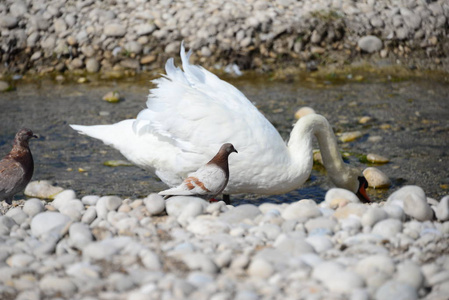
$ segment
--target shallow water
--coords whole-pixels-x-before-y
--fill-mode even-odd
[[[361,168],[369,166],[359,160],[362,155],[372,152],[390,157],[390,163],[376,166],[387,174],[393,181],[393,186],[389,189],[367,191],[374,200],[384,199],[394,190],[403,185],[414,184],[421,186],[429,197],[438,199],[449,193],[448,152],[449,130],[449,86],[437,80],[409,80],[397,82],[388,78],[352,79],[337,82],[324,79],[314,79],[308,76],[294,77],[284,81],[261,77],[248,77],[228,80],[241,90],[266,116],[286,140],[294,120],[294,113],[299,107],[310,106],[329,120],[336,133],[358,130],[362,131],[363,137],[353,142],[339,145],[349,155],[348,162]],[[119,152],[94,139],[77,134],[67,124],[107,124],[134,117],[144,106],[150,85],[149,78],[141,77],[117,81],[92,81],[84,84],[70,83],[61,84],[49,79],[31,82],[17,81],[15,91],[0,94],[0,156],[6,154],[10,149],[12,140],[17,129],[23,126],[31,128],[41,137],[30,142],[36,165],[33,180],[51,180],[57,185],[75,190],[79,196],[90,194],[113,194],[125,197],[138,198],[165,189],[165,184],[145,171],[133,166],[108,167],[102,164],[108,160],[124,160]],[[233,203],[291,202],[306,198],[322,200],[326,190],[332,186],[321,166],[315,166],[310,178],[301,189],[280,196],[233,195]],[[102,100],[103,95],[110,91],[118,91],[125,100],[114,104]],[[358,123],[359,118],[366,115],[373,117],[372,121],[364,125]],[[367,140],[373,136],[380,136],[380,141],[374,143]]]

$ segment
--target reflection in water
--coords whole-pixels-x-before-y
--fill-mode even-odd
[[[447,168],[441,165],[448,161],[447,142],[449,138],[449,105],[446,96],[449,92],[449,86],[435,82],[406,81],[402,82],[348,82],[341,84],[323,81],[315,85],[296,80],[290,83],[269,80],[259,77],[255,80],[241,78],[232,82],[260,109],[279,131],[283,138],[287,140],[294,120],[294,113],[300,106],[310,106],[329,120],[337,134],[350,131],[361,131],[364,138],[340,145],[343,151],[349,155],[348,159],[350,163],[363,169],[367,165],[359,161],[359,157],[370,152],[388,156],[391,163],[376,166],[388,175],[396,185],[392,188],[407,184],[416,184],[422,186],[428,195],[437,199],[448,193],[445,187],[449,185]],[[119,82],[95,82],[84,84],[58,84],[49,80],[36,83],[18,83],[16,91],[0,94],[0,155],[9,152],[15,132],[22,126],[28,126],[41,136],[31,146],[36,166],[34,180],[50,180],[62,187],[75,190],[80,197],[89,194],[114,194],[124,197],[138,198],[166,188],[159,179],[136,167],[110,167],[102,165],[106,161],[123,159],[119,152],[91,138],[77,134],[67,124],[107,124],[134,117],[144,107],[150,84],[148,78],[132,78]],[[332,185],[326,177],[322,168],[317,167],[312,172],[311,179],[300,189],[284,195],[269,196],[237,195],[232,196],[234,204],[272,202],[277,203],[297,201],[306,198],[323,200],[325,193]],[[102,100],[103,95],[111,91],[119,91],[125,100],[114,104]],[[371,191],[371,197],[378,200],[386,198],[389,190]],[[363,116],[372,116],[372,121],[366,124],[359,124],[358,119]],[[378,136],[374,143],[368,137]]]

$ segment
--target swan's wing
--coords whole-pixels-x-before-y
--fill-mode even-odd
[[[260,153],[267,144],[280,145],[285,148],[284,142],[274,127],[239,90],[206,70],[198,66],[190,65],[188,61],[190,53],[186,55],[182,45],[181,55],[184,71],[174,66],[173,60],[169,60],[166,65],[167,75],[154,81],[157,87],[151,90],[147,103],[147,109],[140,112],[135,123],[139,128],[139,134],[156,134],[171,140],[185,153],[196,153],[203,156],[204,160],[202,164],[206,163],[217,151],[223,143],[231,142],[239,152],[237,160],[249,158]],[[272,151],[277,152],[276,146],[271,148]],[[243,156],[239,153],[245,153],[247,157]]]

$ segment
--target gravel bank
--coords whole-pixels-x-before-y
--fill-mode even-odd
[[[448,70],[449,3],[445,0],[430,1],[370,0],[355,1],[349,0],[313,0],[295,1],[289,0],[267,1],[263,0],[245,1],[176,1],[108,0],[104,1],[82,0],[9,0],[0,3],[0,73],[14,74],[27,72],[40,73],[71,71],[81,70],[93,73],[99,72],[124,74],[156,69],[164,65],[167,58],[178,52],[181,41],[196,52],[196,56],[204,66],[250,68],[265,71],[290,66],[297,69],[315,69],[321,65],[342,65],[362,60],[392,64],[400,64],[412,68]]]
[[[5,299],[47,299],[54,297],[61,299],[215,299],[375,299],[379,300],[414,299],[447,299],[449,284],[449,196],[437,201],[427,197],[419,186],[406,186],[392,194],[382,203],[363,204],[349,191],[338,189],[329,190],[324,201],[319,204],[312,200],[302,200],[289,204],[274,204],[227,206],[222,202],[208,203],[201,199],[192,197],[173,197],[166,201],[154,193],[143,199],[122,199],[115,196],[77,195],[71,190],[56,190],[44,182],[31,182],[25,194],[55,199],[42,201],[36,198],[14,202],[14,207],[1,206],[0,227],[0,298]]]

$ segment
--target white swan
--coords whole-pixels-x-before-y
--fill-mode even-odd
[[[136,119],[125,120],[115,124],[90,126],[70,125],[73,129],[97,139],[119,150],[128,160],[141,167],[152,171],[165,183],[171,187],[181,184],[187,174],[196,170],[210,160],[224,143],[232,143],[240,153],[229,158],[230,178],[224,193],[229,194],[244,193],[267,194],[282,194],[298,188],[308,179],[313,165],[312,142],[314,136],[317,138],[325,166],[329,176],[334,184],[365,197],[366,182],[359,171],[343,162],[331,127],[323,116],[316,114],[308,115],[297,121],[291,133],[290,139],[287,146],[273,126],[238,89],[201,67],[189,64],[190,51],[187,55],[182,44],[180,53],[184,71],[174,66],[173,59],[169,59],[166,64],[166,75],[153,81],[158,86],[150,91],[146,108],[139,113]]]

